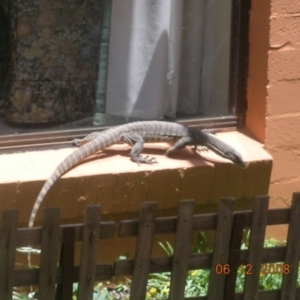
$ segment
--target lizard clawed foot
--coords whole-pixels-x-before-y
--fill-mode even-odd
[[[203,152],[209,151],[208,147],[204,146],[198,146],[200,145],[194,147],[196,148],[194,148],[196,151]]]
[[[75,139],[72,141],[72,145],[73,144],[79,147],[80,146],[82,145],[82,140],[80,139]]]
[[[156,160],[156,158],[147,156],[143,157],[144,156],[138,156],[140,157],[136,157],[132,159],[134,161],[138,163],[138,164],[143,163],[148,164],[152,164],[159,163]]]

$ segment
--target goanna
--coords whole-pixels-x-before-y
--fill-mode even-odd
[[[31,213],[28,227],[32,227],[39,208],[45,196],[56,181],[65,173],[89,156],[116,143],[126,143],[132,146],[131,153],[131,160],[138,163],[152,164],[156,162],[154,158],[150,158],[147,156],[141,156],[144,143],[164,141],[170,142],[174,145],[168,149],[166,155],[177,149],[181,149],[188,145],[197,146],[205,146],[223,157],[228,159],[240,166],[245,168],[245,163],[239,153],[230,146],[213,135],[209,133],[193,128],[187,127],[181,124],[171,122],[159,121],[141,121],[122,125],[99,132],[95,132],[88,135],[84,138],[80,140],[78,139],[74,141],[77,146],[82,146],[77,149],[64,160],[60,164],[54,171],[50,177],[43,186],[36,200]]]

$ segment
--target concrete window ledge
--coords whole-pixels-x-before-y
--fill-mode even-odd
[[[238,150],[248,164],[247,168],[243,169],[209,151],[205,151],[200,154],[189,148],[175,152],[171,157],[165,157],[164,152],[168,147],[166,143],[146,144],[143,154],[155,157],[158,163],[151,165],[138,165],[130,160],[129,155],[130,147],[126,145],[114,145],[70,171],[57,181],[46,197],[37,217],[37,225],[42,217],[42,211],[44,207],[62,207],[62,218],[66,223],[81,221],[85,206],[89,204],[102,204],[102,213],[122,218],[130,217],[132,213],[137,212],[144,201],[158,201],[160,210],[168,211],[176,208],[179,200],[184,199],[195,199],[198,206],[207,207],[216,203],[220,197],[232,196],[244,204],[255,195],[268,193],[272,163],[272,157],[263,149],[263,145],[253,140],[242,133],[233,131],[216,134],[218,137]],[[0,204],[2,209],[18,209],[20,225],[27,225],[31,209],[40,190],[45,181],[52,173],[62,160],[75,150],[75,148],[65,148],[67,149],[40,151],[0,155],[1,172],[0,177]]]

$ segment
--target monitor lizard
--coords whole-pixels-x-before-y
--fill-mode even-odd
[[[166,152],[167,155],[177,149],[181,149],[188,145],[197,146],[205,146],[223,157],[228,159],[242,167],[246,165],[239,153],[229,145],[208,132],[203,131],[177,123],[162,121],[139,121],[122,125],[99,132],[94,132],[81,139],[77,139],[73,141],[79,148],[63,160],[44,184],[36,200],[31,213],[29,223],[29,227],[33,227],[34,221],[41,203],[49,190],[56,181],[65,173],[89,156],[114,144],[121,143],[126,143],[132,146],[131,153],[131,160],[139,164],[142,163],[151,164],[156,163],[156,160],[147,156],[141,156],[144,142],[153,142],[166,141],[174,144]]]

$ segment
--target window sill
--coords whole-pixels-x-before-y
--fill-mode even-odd
[[[82,213],[86,205],[90,204],[101,203],[103,213],[116,214],[126,214],[137,211],[143,201],[159,201],[159,209],[171,209],[176,207],[178,200],[192,198],[196,200],[197,204],[215,204],[220,197],[231,196],[237,199],[248,199],[259,194],[267,194],[272,166],[272,157],[263,149],[263,145],[238,132],[231,132],[217,133],[218,137],[237,149],[248,164],[247,168],[243,169],[209,151],[205,151],[200,154],[196,153],[190,148],[178,151],[170,157],[165,157],[164,152],[168,147],[166,143],[146,144],[143,154],[155,157],[158,163],[151,165],[138,165],[130,161],[129,156],[130,147],[126,145],[115,145],[102,152],[97,156],[74,168],[56,182],[44,201],[43,207],[51,207],[58,206],[62,208],[62,218],[68,222],[82,219]],[[74,148],[40,151],[0,155],[1,170],[0,179],[0,204],[2,209],[10,209],[15,208],[19,210],[19,219],[21,224],[27,224],[32,206],[44,182],[48,178],[63,159],[73,152]],[[41,220],[41,212],[39,212],[37,220]]]

